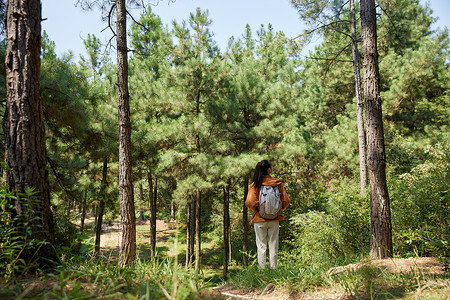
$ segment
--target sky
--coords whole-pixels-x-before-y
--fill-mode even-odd
[[[214,34],[214,39],[220,48],[225,50],[230,36],[241,37],[248,23],[255,32],[262,25],[272,24],[275,32],[282,31],[289,37],[294,37],[301,33],[307,26],[301,22],[295,9],[291,7],[289,0],[179,0],[172,2],[166,0],[144,0],[145,3],[152,3],[152,11],[161,18],[163,24],[170,25],[173,19],[181,23],[183,19],[187,20],[190,12],[195,12],[196,8],[207,9],[212,20],[211,30]],[[86,55],[83,41],[89,33],[98,36],[102,43],[106,45],[112,35],[109,29],[105,29],[106,23],[102,22],[99,10],[83,11],[81,7],[76,5],[77,0],[41,0],[42,6],[42,29],[46,31],[50,39],[56,43],[56,54],[61,55],[71,50],[77,59],[80,55]],[[439,18],[433,29],[446,27],[450,29],[450,0],[421,0],[421,3],[429,3],[433,11],[433,16]],[[142,10],[132,10],[133,17],[138,20]],[[309,48],[303,51],[310,49],[319,41],[313,39]]]

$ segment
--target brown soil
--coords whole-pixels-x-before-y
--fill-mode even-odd
[[[368,266],[377,269],[381,272],[386,271],[390,273],[417,273],[435,275],[443,275],[445,271],[444,265],[439,262],[436,258],[428,257],[413,257],[404,259],[400,258],[390,259],[384,259],[374,260],[333,268],[328,271],[329,274],[337,274],[346,271],[356,271]]]

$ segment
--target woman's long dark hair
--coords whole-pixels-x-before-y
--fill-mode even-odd
[[[264,175],[268,175],[268,169],[272,167],[270,162],[267,160],[263,160],[259,162],[258,162],[256,166],[254,176],[252,182],[253,183],[255,184],[255,187],[259,189],[262,185],[263,177]]]

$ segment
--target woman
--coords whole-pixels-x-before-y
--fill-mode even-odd
[[[257,250],[258,263],[261,268],[264,269],[266,265],[266,256],[267,244],[269,248],[269,258],[270,268],[274,269],[277,265],[277,261],[279,240],[279,221],[284,220],[283,216],[280,215],[274,219],[263,219],[259,213],[259,199],[261,186],[267,186],[278,187],[282,204],[282,211],[289,205],[290,200],[282,184],[281,180],[270,176],[273,172],[271,164],[268,160],[263,160],[257,163],[252,183],[249,189],[247,198],[245,204],[249,209],[254,210],[252,221],[255,230]]]

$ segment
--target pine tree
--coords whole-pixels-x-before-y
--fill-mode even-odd
[[[380,258],[393,257],[390,201],[386,181],[386,163],[380,89],[380,79],[378,61],[375,0],[362,0],[361,5],[362,49],[363,58],[364,78],[364,92],[367,135],[368,166],[370,183],[371,213],[371,239],[370,256],[374,258]]]
[[[6,6],[6,21],[5,34],[7,43],[6,52],[6,80],[7,84],[6,111],[6,161],[9,167],[7,177],[8,189],[16,194],[11,213],[11,217],[18,232],[26,239],[27,230],[31,230],[33,238],[45,243],[40,247],[22,252],[23,258],[30,260],[36,255],[35,251],[38,251],[37,257],[54,259],[56,255],[53,250],[54,242],[54,235],[53,218],[50,203],[50,192],[49,187],[42,101],[40,93],[41,39],[41,6],[39,1],[9,0]],[[30,229],[18,224],[18,220],[30,223]],[[27,188],[33,188],[36,194],[27,197]],[[41,259],[39,263],[45,263]]]

